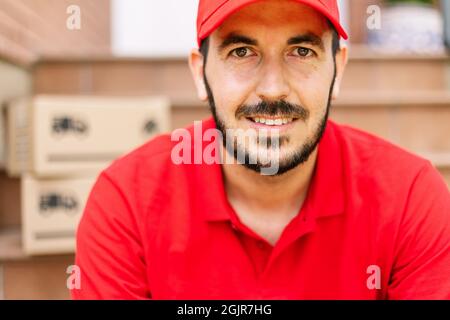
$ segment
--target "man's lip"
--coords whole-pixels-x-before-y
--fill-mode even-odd
[[[265,129],[270,131],[271,130],[277,130],[280,132],[286,131],[293,127],[296,123],[298,119],[295,119],[291,122],[286,124],[278,125],[267,125],[263,123],[258,123],[248,119],[249,118],[245,117],[245,121],[249,123],[249,126],[253,129]]]
[[[248,119],[261,118],[273,120],[282,119],[291,119],[298,120],[298,117],[293,116],[289,116],[279,115],[275,116],[259,115],[251,115],[249,116],[243,116],[243,117]]]

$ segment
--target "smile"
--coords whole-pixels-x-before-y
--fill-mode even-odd
[[[257,117],[247,117],[247,119],[255,123],[258,123],[263,124],[269,126],[282,126],[291,123],[298,119],[294,118],[289,118],[287,117],[283,118]]]

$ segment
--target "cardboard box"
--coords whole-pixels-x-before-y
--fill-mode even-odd
[[[51,177],[75,175],[82,173],[89,173],[93,174],[106,167],[113,160],[139,146],[158,134],[170,131],[170,112],[169,101],[164,98],[153,97],[131,98],[113,98],[69,96],[36,96],[30,99],[24,99],[11,103],[8,108],[8,145],[7,170],[10,175],[17,176],[26,172],[39,177]]]
[[[96,176],[79,177],[67,179],[39,179],[27,174],[22,177],[21,193],[22,215],[22,236],[23,248],[26,254],[32,255],[51,254],[59,254],[74,253],[76,244],[76,229],[81,217],[90,192],[96,180]]]

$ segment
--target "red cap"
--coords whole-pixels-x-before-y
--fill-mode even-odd
[[[200,0],[199,4],[197,20],[197,37],[198,45],[200,46],[202,40],[209,36],[217,28],[231,15],[245,6],[262,0]],[[341,37],[347,40],[348,36],[340,23],[340,18],[337,0],[292,0],[309,6],[325,16],[334,26]]]

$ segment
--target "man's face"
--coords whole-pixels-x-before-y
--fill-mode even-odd
[[[209,38],[209,49],[203,83],[219,129],[250,129],[267,132],[277,132],[280,137],[280,147],[277,161],[280,168],[279,173],[285,172],[304,162],[315,148],[322,135],[328,114],[328,109],[336,73],[336,69],[332,47],[332,33],[326,19],[311,8],[291,1],[268,0],[255,3],[244,8],[227,19]],[[261,146],[254,140],[250,145],[237,145],[245,154],[255,156]],[[258,166],[248,166],[258,171]],[[197,79],[197,87],[202,82]]]

